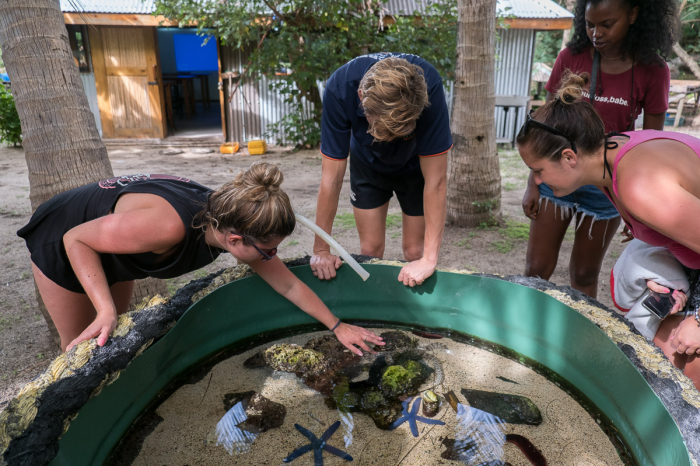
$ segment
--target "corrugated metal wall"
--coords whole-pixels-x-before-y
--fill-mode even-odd
[[[495,95],[528,95],[531,75],[535,41],[535,31],[523,29],[500,29],[500,39],[497,43],[496,50],[497,55],[495,85]],[[514,123],[518,129],[524,123],[526,115],[524,110],[520,110],[517,123],[515,120],[515,112],[512,108],[506,117],[503,108],[496,108],[495,112],[496,124],[496,136],[511,139],[514,131]]]
[[[264,77],[253,82],[249,79],[237,89],[225,112],[227,140],[243,142],[264,137],[272,145],[279,139],[284,143],[289,142],[283,133],[279,138],[268,134],[270,125],[275,123],[291,112],[292,107],[286,100],[287,96],[270,89],[271,79]],[[498,59],[496,65],[495,89],[496,95],[527,95],[529,90],[535,34],[534,30],[500,30],[500,40],[497,44]],[[222,72],[236,71],[242,73],[246,68],[253,45],[240,50],[235,50],[230,47],[221,47]],[[497,108],[495,112],[497,137],[507,137],[511,139],[515,123],[518,127],[524,122],[525,112],[521,111],[517,122],[515,122],[515,113],[512,109],[505,119],[503,108]],[[453,106],[453,82],[444,82],[444,88],[450,114]],[[235,79],[229,86],[229,79],[224,79],[224,95],[226,104],[235,86]],[[311,112],[313,105],[305,102],[305,112]],[[318,83],[322,96],[324,82]]]
[[[270,88],[274,84],[275,78],[262,77],[254,81],[249,78],[236,89],[230,104],[226,106],[225,115],[228,141],[246,142],[253,139],[260,139],[264,137],[268,143],[273,144],[279,140],[285,143],[289,143],[285,133],[277,135],[269,134],[271,124],[276,123],[292,112],[292,107],[287,100],[289,96]],[[248,58],[253,49],[253,44],[243,49],[236,50],[226,46],[220,48],[221,52],[222,73],[234,71],[242,74],[248,63]],[[223,82],[225,105],[236,87],[235,80],[224,79]],[[304,110],[308,115],[313,109],[313,104],[304,101]]]
[[[88,73],[80,73],[80,77],[83,83],[84,91],[87,97],[90,109],[93,113],[99,134],[102,136],[102,131],[100,114],[97,99],[95,79],[94,72]]]

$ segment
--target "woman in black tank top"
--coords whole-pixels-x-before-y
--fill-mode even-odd
[[[69,349],[81,342],[96,337],[98,345],[103,346],[116,325],[118,315],[126,312],[133,290],[133,280],[147,277],[172,278],[197,269],[214,261],[219,254],[225,251],[247,264],[283,296],[334,331],[339,340],[352,351],[362,355],[354,345],[371,352],[365,341],[383,345],[381,338],[369,330],[340,322],[311,290],[292,274],[276,255],[278,245],[294,231],[296,221],[288,196],[279,188],[284,176],[278,167],[266,163],[257,163],[215,192],[183,177],[144,174],[115,178],[88,185],[59,194],[39,207],[27,225],[17,232],[25,240],[31,255],[33,273],[42,298],[60,335],[62,349]]]

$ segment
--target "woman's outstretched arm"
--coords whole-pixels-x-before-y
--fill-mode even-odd
[[[286,298],[305,312],[319,321],[329,329],[333,329],[339,320],[328,308],[312,290],[294,275],[278,257],[274,257],[271,261],[265,262],[258,260],[249,264],[273,289]],[[373,352],[366,342],[383,345],[382,338],[371,331],[360,327],[341,322],[334,330],[335,335],[341,343],[356,354],[362,356],[362,351],[355,346],[369,352]]]

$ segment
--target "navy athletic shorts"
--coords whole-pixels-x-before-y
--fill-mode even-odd
[[[423,203],[424,179],[421,171],[399,175],[381,173],[364,164],[351,152],[350,161],[351,204],[358,209],[374,209],[386,204],[392,197],[395,192],[402,211],[409,216],[424,216]]]

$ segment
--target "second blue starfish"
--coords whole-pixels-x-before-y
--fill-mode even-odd
[[[340,420],[331,425],[318,439],[312,432],[297,424],[294,424],[295,428],[312,442],[311,443],[297,449],[291,453],[288,457],[283,460],[285,463],[290,462],[302,455],[312,450],[314,451],[314,466],[323,466],[323,449],[327,452],[340,457],[348,461],[354,460],[350,455],[326,443],[340,426]]]
[[[392,424],[390,430],[393,430],[405,422],[409,422],[411,432],[414,437],[419,437],[417,421],[427,424],[440,425],[446,425],[443,421],[422,417],[417,415],[420,408],[421,399],[420,396],[409,411],[408,406],[413,398],[408,399],[402,403],[402,417],[400,418]]]

